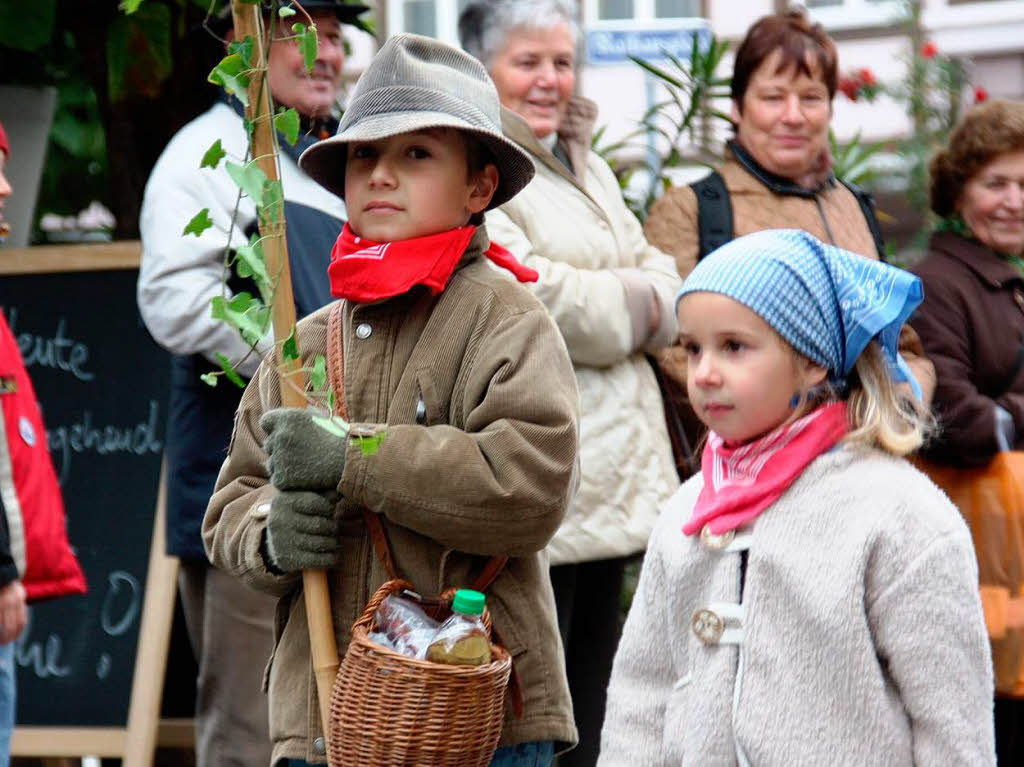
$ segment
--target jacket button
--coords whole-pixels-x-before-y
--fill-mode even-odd
[[[730,530],[720,535],[715,535],[711,530],[709,522],[702,527],[700,534],[700,540],[705,547],[713,551],[720,551],[728,547],[735,537],[735,530]]]
[[[697,611],[693,614],[691,626],[694,633],[705,645],[713,645],[718,643],[724,631],[724,621],[718,614],[708,609],[704,608]]]
[[[321,736],[314,739],[313,744],[313,748],[316,753],[321,756],[326,754],[326,747],[325,738]]]
[[[366,323],[360,323],[355,330],[355,334],[359,339],[364,340],[370,337],[372,333],[372,328],[370,324]]]

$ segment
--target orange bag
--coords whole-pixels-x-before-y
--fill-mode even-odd
[[[975,468],[959,468],[939,464],[917,457],[913,462],[942,489],[959,509],[971,531],[978,561],[980,590],[992,650],[996,692],[1003,696],[1024,697],[1024,451],[999,452],[986,466]]]

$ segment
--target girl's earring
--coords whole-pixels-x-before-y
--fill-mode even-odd
[[[795,410],[800,404],[804,400],[804,395],[800,392],[796,392],[793,396],[790,401],[789,405],[791,410]]]

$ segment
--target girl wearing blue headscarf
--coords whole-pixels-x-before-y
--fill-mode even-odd
[[[681,344],[688,357],[688,392],[697,413],[710,430],[699,474],[685,483],[666,505],[652,536],[610,681],[600,765],[994,765],[991,662],[977,586],[977,569],[968,530],[953,505],[902,457],[921,446],[929,422],[897,384],[917,385],[896,349],[900,328],[923,297],[919,280],[908,273],[822,243],[804,231],[768,230],[736,239],[702,261],[685,281],[677,303]]]

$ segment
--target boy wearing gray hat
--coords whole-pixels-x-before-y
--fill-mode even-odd
[[[457,49],[413,34],[388,39],[358,82],[336,135],[307,149],[299,163],[314,179],[345,198],[350,219],[333,250],[329,276],[336,302],[298,323],[299,341],[306,365],[328,353],[331,382],[352,431],[344,439],[313,424],[313,411],[281,408],[276,367],[263,364],[242,398],[231,444],[203,525],[204,543],[213,564],[280,598],[277,645],[267,672],[274,765],[325,762],[301,587],[300,570],[327,568],[340,651],[370,595],[391,576],[374,552],[364,515],[380,521],[392,552],[395,569],[425,595],[475,583],[484,564],[508,560],[486,590],[494,628],[513,657],[523,693],[522,712],[508,712],[494,765],[550,764],[554,750],[576,741],[544,547],[560,523],[575,486],[578,405],[575,378],[561,335],[542,305],[491,261],[523,282],[537,277],[488,239],[481,214],[513,197],[534,175],[531,160],[501,133],[499,97],[481,64]]]

